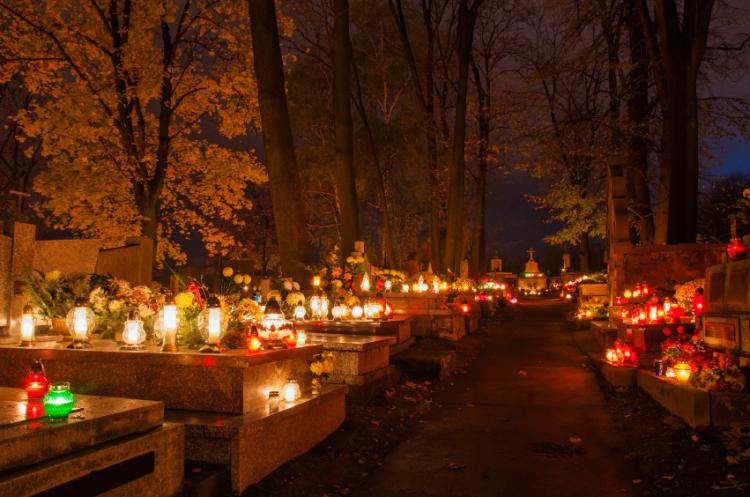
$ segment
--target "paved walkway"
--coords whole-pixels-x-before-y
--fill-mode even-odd
[[[454,377],[454,385],[434,399],[435,409],[388,458],[359,495],[379,497],[464,497],[621,497],[634,495],[630,469],[618,449],[618,440],[593,373],[582,366],[585,360],[565,328],[562,307],[554,301],[535,301],[521,304],[500,321],[488,325],[489,340],[468,373]]]

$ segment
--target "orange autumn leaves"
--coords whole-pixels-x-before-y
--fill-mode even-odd
[[[102,239],[110,246],[122,243],[127,237],[154,234],[158,244],[157,259],[184,262],[186,257],[179,241],[199,236],[209,254],[224,254],[235,244],[235,235],[245,229],[252,203],[245,193],[248,185],[267,181],[265,170],[248,146],[232,139],[244,136],[252,126],[259,127],[257,92],[254,78],[246,3],[237,1],[216,2],[207,0],[178,1],[144,0],[132,4],[123,0],[47,0],[31,2],[24,0],[0,0],[0,20],[5,28],[0,33],[0,84],[15,76],[39,99],[33,107],[14,116],[28,137],[40,139],[47,166],[35,179],[34,190],[43,198],[37,208],[51,226]],[[282,28],[291,31],[291,23],[284,20]]]

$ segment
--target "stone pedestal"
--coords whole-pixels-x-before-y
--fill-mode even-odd
[[[598,360],[598,365],[603,377],[611,386],[617,390],[626,390],[636,386],[636,376],[638,368],[634,366],[614,366],[602,358]]]
[[[184,425],[186,432],[186,445],[185,454],[187,459],[226,465],[230,471],[232,493],[239,494],[288,461],[306,452],[322,441],[340,426],[345,418],[345,403],[346,387],[326,385],[321,395],[313,397],[306,395],[294,403],[281,402],[279,412],[270,414],[264,405],[240,416],[180,411],[167,411],[167,420]]]
[[[602,349],[612,348],[618,337],[618,333],[617,328],[612,327],[609,321],[591,321],[590,326],[591,331],[595,339]]]
[[[412,332],[412,318],[408,316],[397,316],[391,319],[374,321],[306,321],[297,323],[297,327],[304,330],[308,333],[319,334],[349,335],[371,337],[392,337],[393,339],[390,343],[390,354],[394,355],[406,349],[413,343]]]
[[[618,319],[617,323],[618,337],[624,343],[630,344],[635,348],[643,352],[655,352],[661,350],[661,343],[668,338],[664,333],[664,328],[670,328],[672,335],[677,335],[676,329],[682,325],[685,334],[692,334],[696,326],[692,323],[646,324],[643,325],[627,324]]]
[[[638,386],[665,408],[682,419],[691,427],[697,429],[708,428],[711,424],[711,414],[709,393],[691,386],[678,384],[673,380],[657,377],[652,371],[639,370],[637,374]]]
[[[67,420],[55,421],[34,417],[35,411],[26,400],[26,393],[20,389],[0,388],[0,447],[0,497],[15,497],[38,495],[95,495],[104,494],[114,497],[137,495],[147,497],[171,497],[179,491],[183,480],[184,439],[182,427],[163,423],[163,403],[81,395],[76,395],[76,408],[83,409],[71,415]]]
[[[310,377],[309,364],[313,355],[323,350],[322,345],[304,345],[294,349],[264,351],[251,355],[245,351],[234,350],[219,354],[204,354],[186,350],[173,353],[160,353],[158,347],[150,346],[142,351],[133,352],[121,351],[115,342],[110,340],[94,340],[92,349],[76,350],[61,348],[22,348],[15,346],[0,346],[0,360],[5,366],[0,369],[0,385],[20,387],[34,358],[44,362],[48,378],[52,381],[70,381],[73,392],[163,401],[167,408],[230,413],[244,413],[260,402],[265,402],[267,390],[280,390],[287,377],[297,378],[303,388],[309,388]]]

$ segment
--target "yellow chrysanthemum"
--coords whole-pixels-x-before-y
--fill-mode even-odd
[[[175,303],[178,308],[184,309],[192,306],[195,300],[194,294],[191,292],[180,292],[175,297]]]
[[[224,267],[222,271],[223,276],[228,278],[232,276],[234,273],[233,269],[230,267]]]

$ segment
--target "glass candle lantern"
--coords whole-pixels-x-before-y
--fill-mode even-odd
[[[362,279],[360,287],[363,292],[368,292],[370,289],[370,281],[369,276],[366,272],[362,278]]]
[[[23,309],[23,313],[21,318],[20,341],[20,347],[33,347],[35,336],[35,326],[36,324],[34,312],[34,308],[27,304]]]
[[[168,295],[162,308],[159,312],[155,321],[154,330],[156,337],[162,341],[161,352],[174,352],[178,350],[177,341],[177,331],[179,323],[177,307],[175,303],[173,295]]]
[[[275,297],[271,297],[268,301],[263,312],[262,320],[262,325],[266,332],[275,332],[283,328],[288,324],[278,302]]]
[[[39,399],[44,397],[49,388],[49,383],[46,377],[43,365],[40,360],[35,360],[32,364],[30,371],[24,380],[24,388],[27,393],[27,399]]]
[[[675,378],[679,383],[686,384],[688,383],[692,375],[692,369],[689,363],[684,361],[676,363],[673,367]]]
[[[384,284],[384,287],[386,291],[391,291],[392,289],[392,281],[390,280],[386,280]]]
[[[249,352],[254,353],[262,350],[263,345],[261,340],[259,336],[257,328],[253,325],[249,334],[246,341],[246,345]]]
[[[80,349],[91,348],[89,341],[89,336],[95,326],[95,317],[93,311],[89,308],[85,299],[77,299],[74,307],[69,312],[66,319],[67,327],[74,341],[67,347],[73,349]]]
[[[367,301],[364,306],[364,314],[367,319],[376,319],[380,318],[381,312],[381,305],[374,301]]]
[[[45,412],[50,419],[66,419],[68,415],[72,410],[74,406],[74,396],[70,390],[70,384],[66,382],[62,383],[56,383],[52,385],[49,391],[43,398],[43,404]]]
[[[317,275],[313,277],[312,287],[316,289],[320,287],[321,283],[321,277]]]
[[[351,312],[351,317],[356,320],[358,320],[362,318],[364,314],[364,310],[362,306],[358,305],[356,305],[352,307]]]
[[[139,350],[143,349],[143,345],[142,345],[146,338],[146,334],[143,321],[140,319],[140,315],[137,309],[134,309],[131,313],[128,320],[124,324],[122,335],[122,339],[125,344],[120,348],[123,350]]]
[[[305,319],[307,313],[306,309],[304,305],[297,305],[294,310],[294,315],[295,319],[301,321]]]
[[[401,291],[404,293],[408,293],[410,289],[409,285],[405,283],[403,285],[402,283]]]
[[[298,345],[302,345],[306,344],[307,339],[306,332],[302,330],[298,330],[297,333],[297,340],[296,344]]]
[[[206,308],[200,314],[198,318],[198,327],[206,343],[199,351],[203,353],[219,353],[221,339],[225,332],[227,324],[227,320],[221,308],[221,303],[217,297],[213,296],[208,299]]]
[[[298,400],[301,396],[301,390],[297,380],[289,378],[284,386],[283,390],[284,398],[285,402],[294,402]]]
[[[270,391],[268,394],[267,404],[269,413],[275,413],[279,411],[280,401],[279,391]]]
[[[346,313],[346,309],[344,304],[343,303],[339,303],[333,307],[331,311],[331,312],[333,319],[338,321],[343,319],[345,317]]]

